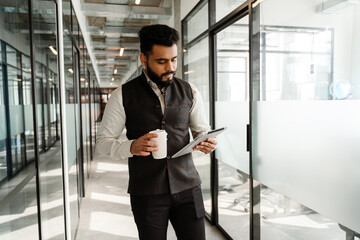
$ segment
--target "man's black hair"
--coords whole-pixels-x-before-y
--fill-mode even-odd
[[[174,29],[166,25],[158,24],[154,24],[156,25],[149,25],[144,27],[139,31],[140,45],[141,52],[145,54],[147,58],[152,51],[153,44],[166,46],[170,47],[173,45],[178,43],[179,39],[179,33]]]

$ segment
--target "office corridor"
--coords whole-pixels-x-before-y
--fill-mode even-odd
[[[80,213],[80,221],[76,240],[106,240],[123,240],[138,239],[136,226],[134,222],[130,206],[130,198],[126,191],[128,182],[127,159],[118,161],[107,158],[101,157],[96,153],[95,157],[92,163],[91,173],[85,197],[82,201]],[[216,228],[212,226],[206,220],[206,235],[208,240],[217,240],[225,239]],[[176,239],[176,235],[169,222],[168,240]]]

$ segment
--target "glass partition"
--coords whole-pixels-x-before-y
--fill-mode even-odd
[[[261,94],[253,106],[253,176],[261,185],[261,235],[263,239],[302,239],[342,239],[360,231],[359,219],[360,209],[358,202],[359,197],[360,176],[356,170],[360,168],[358,143],[360,139],[359,115],[360,81],[360,73],[358,65],[360,64],[359,44],[360,36],[360,5],[349,2],[335,1],[331,4],[324,2],[292,0],[284,2],[269,0],[260,5],[260,31],[261,45],[260,54],[261,60],[260,89],[253,89]]]
[[[62,157],[61,150],[61,143],[60,138],[57,138],[56,131],[56,126],[60,121],[57,116],[59,113],[59,107],[54,103],[59,101],[59,88],[58,69],[57,24],[56,14],[57,10],[56,3],[52,0],[42,1],[44,0],[33,0],[34,24],[35,31],[34,38],[36,66],[37,68],[36,77],[36,81],[38,112],[38,120],[39,138],[42,147],[39,146],[39,153],[40,189],[41,207],[42,211],[41,215],[42,227],[42,239],[64,239],[65,228],[64,223],[63,194]],[[43,30],[43,25],[47,25],[47,31]]]
[[[185,79],[191,83],[197,88],[201,95],[203,100],[205,114],[207,118],[208,122],[210,122],[209,105],[209,58],[208,54],[209,44],[209,39],[206,37],[186,50],[184,55],[184,59],[185,65],[183,74]],[[202,189],[205,209],[208,214],[211,214],[211,206],[212,208],[210,185],[211,181],[210,174],[210,168],[211,162],[210,155],[205,155],[199,152],[193,152],[194,163],[198,171],[202,181]]]
[[[216,46],[217,52],[216,59],[217,63],[215,111],[215,128],[224,127],[228,128],[225,132],[217,137],[219,143],[214,155],[218,161],[218,211],[219,225],[231,236],[235,239],[249,239],[249,213],[250,207],[249,162],[249,154],[247,150],[247,126],[249,122],[249,42],[248,17],[245,17],[240,20],[232,24],[220,32],[215,36],[217,44]]]
[[[79,214],[79,209],[78,200],[79,196],[78,191],[78,183],[77,160],[77,155],[76,116],[76,85],[74,84],[75,78],[74,74],[78,71],[74,69],[74,65],[73,61],[75,61],[73,54],[73,43],[67,28],[64,28],[64,57],[65,67],[64,71],[66,94],[66,121],[67,128],[73,130],[67,132],[67,146],[68,152],[67,157],[68,161],[70,201],[71,225],[71,235],[75,237]]]
[[[216,21],[218,21],[220,20],[231,12],[237,8],[242,4],[246,2],[246,0],[229,0],[225,1],[221,0],[215,0],[216,4]]]
[[[36,181],[34,176],[28,180],[29,182],[14,196],[13,196],[11,201],[3,202],[0,210],[0,237],[2,240],[6,240],[23,239],[26,235],[26,239],[33,240],[38,240],[39,238],[37,213],[36,190]],[[33,170],[32,175],[36,174]]]
[[[204,4],[203,5],[199,10],[186,24],[186,28],[185,28],[187,33],[185,36],[185,44],[190,42],[200,34],[206,30],[208,29],[208,3]]]
[[[36,169],[35,169],[33,141],[34,141],[32,115],[33,117],[33,108],[31,96],[31,82],[30,45],[29,14],[27,1],[13,0],[15,1],[0,1],[0,8],[0,52],[1,65],[0,70],[0,239],[22,239],[25,235],[27,239],[38,239],[38,217],[36,192],[37,188],[35,178]]]

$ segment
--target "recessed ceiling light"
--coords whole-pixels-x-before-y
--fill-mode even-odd
[[[119,56],[123,56],[124,51],[124,47],[121,47],[120,49]]]

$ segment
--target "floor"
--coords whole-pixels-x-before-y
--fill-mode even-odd
[[[77,236],[77,240],[105,239],[108,240],[123,240],[138,239],[137,230],[131,213],[129,195],[126,193],[128,181],[127,160],[121,160],[117,161],[102,157],[96,156],[93,161],[90,179],[88,180],[86,190],[86,196],[82,199],[80,215],[80,219]],[[206,232],[207,240],[218,240],[225,239],[216,228],[206,221]],[[168,240],[176,239],[176,234],[169,223],[168,236]]]

